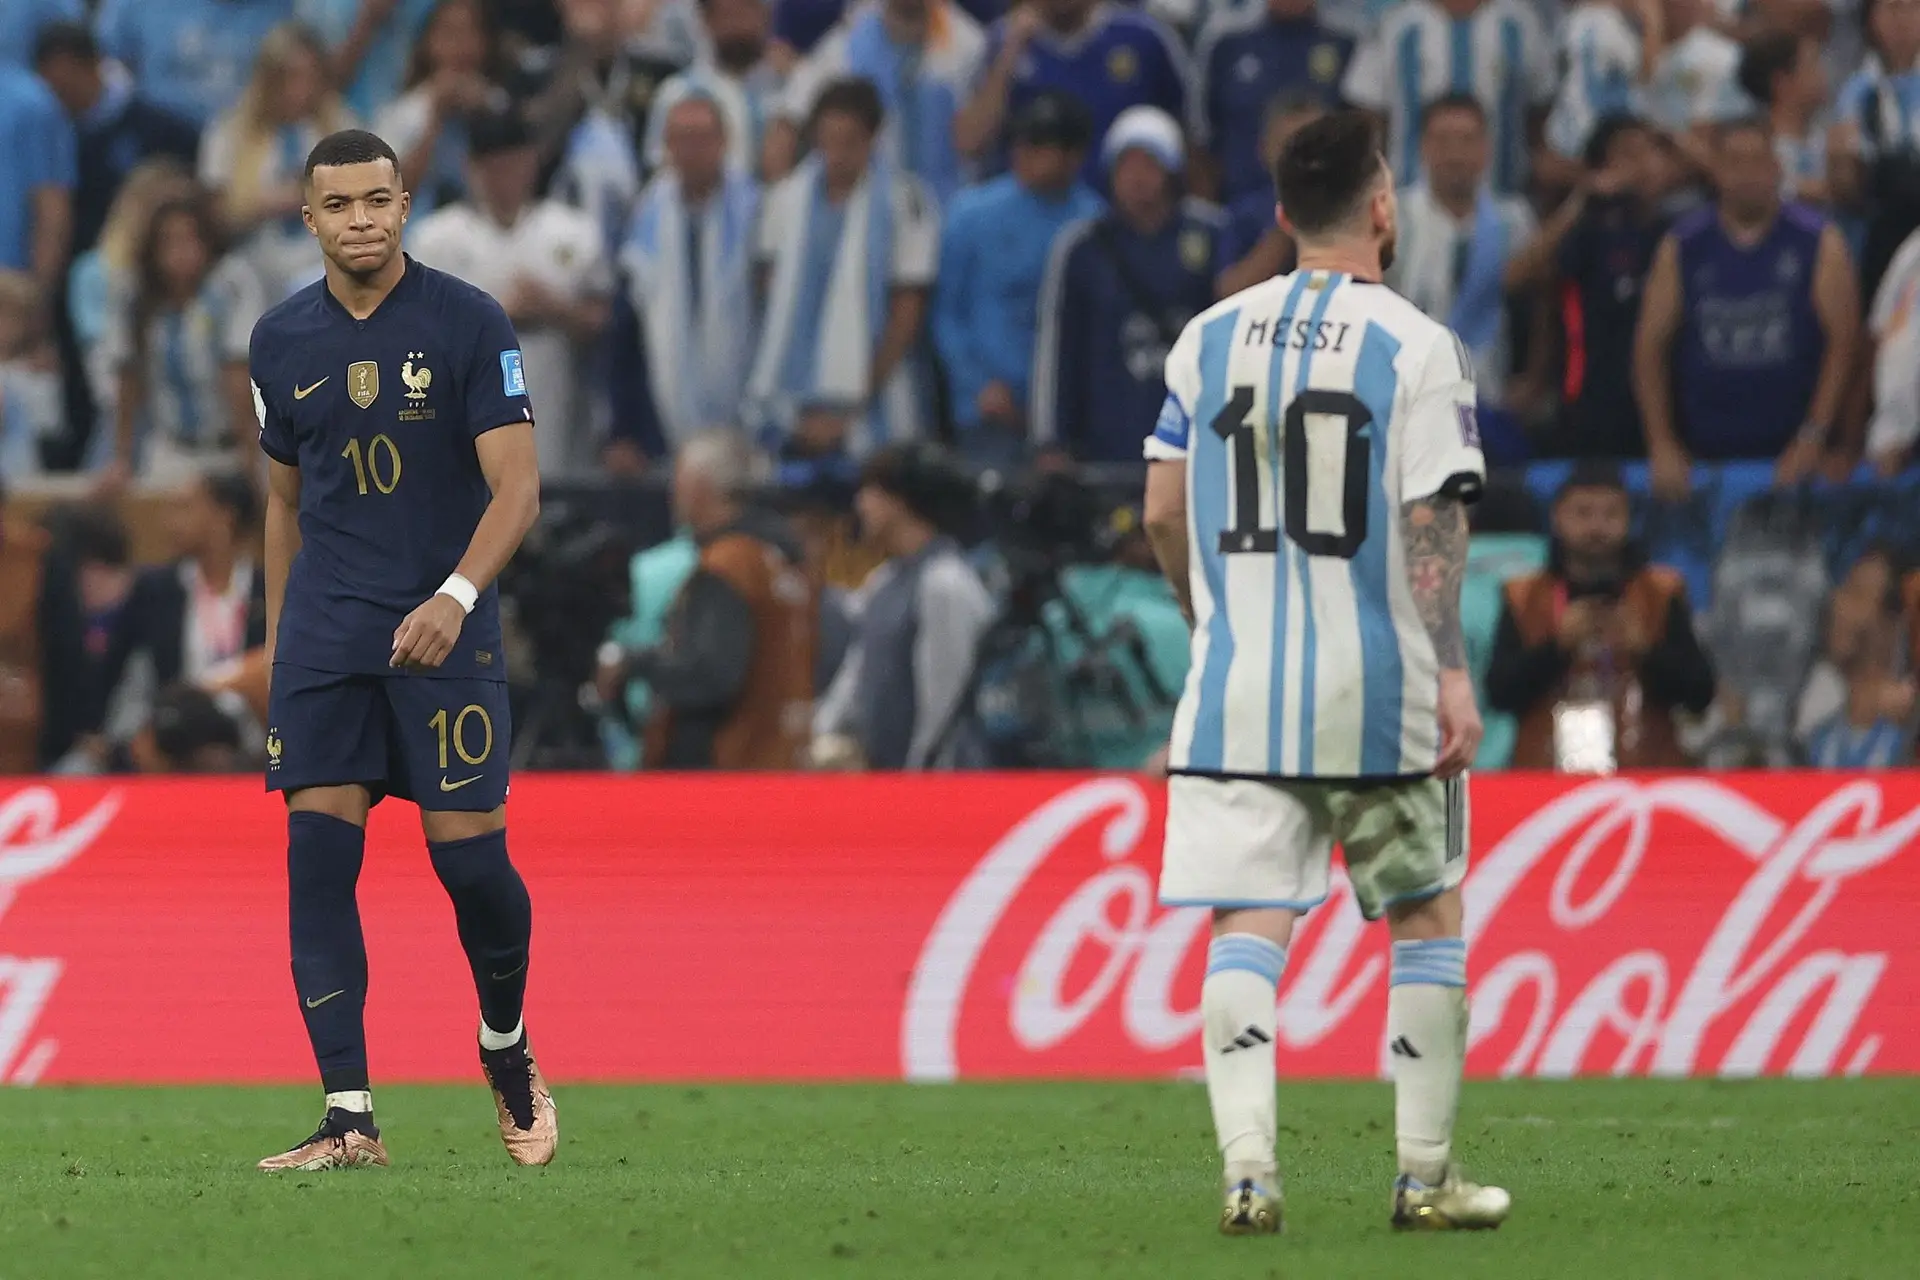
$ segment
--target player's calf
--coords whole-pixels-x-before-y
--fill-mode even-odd
[[[1233,931],[1216,934],[1210,945],[1202,995],[1204,1057],[1209,1095],[1225,1169],[1226,1200],[1219,1227],[1226,1234],[1261,1234],[1279,1231],[1281,1222],[1275,1147],[1277,1125],[1275,1052],[1277,987],[1286,959],[1283,945],[1259,933]],[[1221,928],[1232,929],[1237,921],[1223,918]]]

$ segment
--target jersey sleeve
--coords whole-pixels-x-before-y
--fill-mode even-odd
[[[259,429],[260,448],[273,460],[288,466],[298,466],[298,443],[292,424],[276,401],[272,362],[271,341],[256,325],[249,345],[248,362],[253,401]]]
[[[1415,501],[1446,492],[1470,502],[1478,497],[1486,474],[1477,419],[1476,393],[1471,360],[1463,344],[1449,328],[1441,330],[1409,388],[1405,422],[1401,427],[1399,482],[1401,502]]]
[[[1193,418],[1201,390],[1201,375],[1199,365],[1199,323],[1197,319],[1185,327],[1166,358],[1164,376],[1167,393],[1152,433],[1145,441],[1143,453],[1148,460],[1183,460],[1188,454]]]
[[[918,178],[902,174],[895,179],[899,185],[894,193],[896,219],[893,231],[890,283],[896,287],[919,288],[931,287],[936,279],[940,244],[940,220],[937,206]]]
[[[480,295],[474,305],[477,334],[465,380],[465,428],[468,435],[475,438],[496,428],[518,422],[534,421],[519,341],[502,307],[490,296]]]

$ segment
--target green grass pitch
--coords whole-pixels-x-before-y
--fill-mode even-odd
[[[1222,1239],[1214,1231],[1216,1167],[1205,1096],[1195,1084],[1097,1084],[792,1087],[559,1087],[561,1158],[547,1170],[516,1170],[505,1161],[484,1087],[384,1088],[376,1093],[393,1169],[271,1178],[252,1172],[252,1161],[304,1134],[318,1110],[310,1089],[0,1089],[0,1280],[305,1277],[1006,1277],[1191,1278],[1468,1277],[1483,1280],[1920,1277],[1920,1080],[1829,1082],[1614,1082],[1469,1084],[1457,1146],[1471,1171],[1512,1189],[1516,1210],[1503,1230],[1470,1236],[1395,1236],[1386,1224],[1391,1158],[1391,1091],[1385,1084],[1282,1084],[1280,1124],[1290,1215],[1285,1238]]]

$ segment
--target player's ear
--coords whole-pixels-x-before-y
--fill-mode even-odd
[[[313,212],[303,195],[303,202],[301,208],[301,214],[303,222],[310,234],[317,237],[318,233]]]
[[[1283,206],[1276,204],[1275,209],[1275,219],[1278,226],[1291,238],[1297,240],[1298,236],[1293,225],[1287,216]]]
[[[399,194],[400,218],[402,225],[406,223],[410,214],[411,192],[403,188]]]

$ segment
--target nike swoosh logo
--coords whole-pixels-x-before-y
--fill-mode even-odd
[[[504,974],[494,973],[490,976],[495,980],[506,980],[520,973],[526,969],[527,965],[527,961],[523,959],[522,964]]]
[[[330,375],[303,389],[296,387],[294,391],[294,397],[296,401],[303,400],[324,384],[330,380]]]
[[[315,1009],[345,992],[342,988],[319,998],[309,998],[305,1000],[305,1004],[308,1009]]]
[[[441,792],[452,792],[479,780],[484,775],[476,775],[457,782],[451,782],[443,776],[439,784]]]

